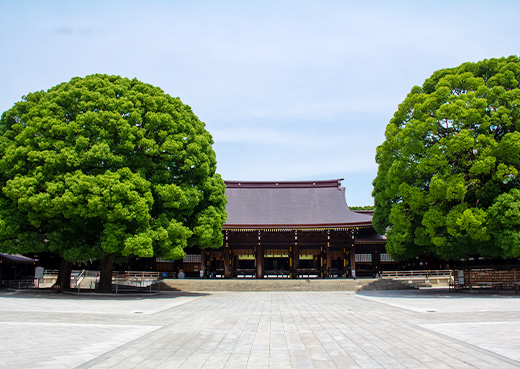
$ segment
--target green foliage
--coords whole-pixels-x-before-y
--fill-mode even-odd
[[[517,257],[520,253],[520,190],[515,188],[506,193],[499,195],[492,206],[488,210],[490,228],[494,243],[500,248],[502,253],[507,257]]]
[[[349,209],[352,210],[374,210],[375,207],[370,205],[366,205],[364,206],[349,206]]]
[[[386,128],[386,141],[377,148],[376,160],[379,165],[378,174],[374,182],[375,209],[373,223],[378,232],[387,234],[387,247],[393,258],[404,259],[424,254],[433,254],[445,258],[465,257],[475,255],[499,257],[520,257],[520,231],[513,215],[515,206],[506,201],[518,201],[516,190],[520,184],[520,60],[516,55],[505,58],[485,60],[435,72],[421,87],[415,86],[403,102]]]
[[[82,261],[110,254],[148,257],[156,255],[169,259],[183,258],[185,246],[218,247],[222,244],[221,226],[225,221],[225,185],[216,171],[216,158],[211,146],[213,142],[203,123],[179,100],[150,85],[116,76],[93,75],[83,78],[77,78],[44,91],[29,94],[2,115],[0,125],[0,249],[9,252],[25,253],[46,250],[55,252],[69,261]]]

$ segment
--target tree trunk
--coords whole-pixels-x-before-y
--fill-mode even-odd
[[[62,259],[60,265],[58,273],[58,276],[56,281],[52,288],[55,289],[59,290],[63,290],[70,289],[70,283],[72,267],[72,263],[64,259]]]
[[[100,264],[100,278],[99,282],[97,286],[97,292],[106,293],[112,293],[112,279],[113,265],[115,258],[115,254],[107,254],[101,259]]]

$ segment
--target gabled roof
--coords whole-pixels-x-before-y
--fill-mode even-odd
[[[344,187],[341,186],[341,179],[322,181],[284,181],[277,182],[225,181],[228,201],[226,209],[228,216],[224,229],[243,228],[247,229],[282,228],[296,229],[307,228],[345,228],[366,227],[372,225],[372,219],[370,215],[361,214],[351,211],[346,204]]]
[[[385,235],[379,235],[375,230],[371,230],[368,232],[363,232],[356,236],[355,244],[367,244],[386,243],[387,240]]]
[[[13,255],[4,253],[0,253],[0,259],[8,262],[15,263],[26,264],[33,263],[39,261],[36,259],[34,259],[18,254]]]

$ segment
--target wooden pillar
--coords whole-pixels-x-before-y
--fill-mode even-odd
[[[326,278],[326,257],[324,254],[324,250],[326,250],[326,245],[325,247],[321,246],[323,247],[320,247],[320,277],[322,278]],[[325,245],[327,244],[326,242]]]
[[[326,250],[326,276],[327,278],[331,278],[332,277],[331,275],[332,257],[332,250],[330,246],[330,244],[328,244]]]
[[[344,275],[343,273],[344,278],[346,278],[348,277],[349,269],[349,252],[348,252],[346,247],[344,247],[343,250],[343,259]]]
[[[320,247],[320,270],[321,278],[326,278],[325,274],[326,264],[326,258],[324,255],[324,247]]]
[[[207,276],[207,271],[205,267],[206,265],[206,251],[205,249],[201,249],[201,260],[200,271],[202,272],[203,278],[206,278]]]
[[[229,279],[231,278],[230,261],[231,263],[230,254],[230,248],[227,242],[224,248],[224,278]]]
[[[332,265],[332,251],[330,247],[330,230],[327,230],[327,236],[325,252],[326,252],[325,271],[325,278],[330,278],[330,269]]]
[[[380,254],[378,250],[373,250],[372,253],[372,266],[374,271],[375,269],[376,277],[378,277],[381,270],[380,265],[381,267]],[[378,246],[373,246],[376,247]]]
[[[356,267],[355,260],[355,251],[353,243],[350,247],[350,256],[351,274],[352,278],[356,279],[355,271]]]
[[[256,248],[255,263],[256,261],[256,278],[261,280],[264,276],[264,252],[263,247],[261,244],[261,234],[259,230],[258,232],[258,245]]]
[[[318,261],[319,263],[318,265],[320,269],[320,278],[323,278],[323,247],[320,247],[320,256]]]
[[[297,270],[299,266],[299,248],[296,242],[292,249],[292,255],[291,253],[292,263],[292,277],[293,279],[297,279],[298,277],[298,272]]]
[[[260,242],[256,248],[255,262],[256,264],[256,278],[258,279],[262,279],[263,277],[263,272],[264,268],[263,267],[264,261],[263,252],[264,254],[263,247]]]
[[[291,278],[293,279],[297,279],[298,277],[297,271],[299,260],[298,242],[297,244],[298,237],[297,230],[295,230],[294,233],[294,246],[289,248],[290,266],[290,270]]]

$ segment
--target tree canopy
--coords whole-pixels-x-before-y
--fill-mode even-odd
[[[372,205],[366,205],[364,206],[349,206],[349,209],[352,210],[374,210],[375,207]]]
[[[0,249],[7,252],[25,253],[46,250],[54,252],[70,261],[83,261],[108,255],[135,255],[143,257],[160,256],[168,260],[182,258],[187,245],[197,245],[202,248],[222,246],[221,226],[226,220],[225,206],[226,202],[224,182],[216,172],[216,162],[211,136],[189,107],[160,89],[137,80],[105,75],[92,75],[84,78],[76,78],[45,91],[30,93],[1,116],[0,125]]]
[[[387,248],[392,257],[399,260],[426,254],[433,254],[446,259],[479,255],[489,257],[520,257],[520,177],[520,60],[516,55],[505,58],[484,60],[476,63],[465,63],[457,67],[437,71],[419,87],[415,85],[386,127],[386,140],[377,150],[378,173],[374,183],[375,211],[373,221],[376,231],[387,236]]]

